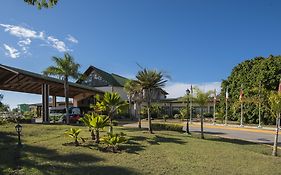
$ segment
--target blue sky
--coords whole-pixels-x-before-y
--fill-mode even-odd
[[[162,70],[172,77],[166,89],[174,97],[182,95],[189,84],[196,84],[206,89],[218,88],[220,81],[228,76],[235,65],[244,60],[258,56],[279,55],[281,51],[280,43],[281,37],[281,10],[281,1],[239,0],[232,1],[218,0],[120,0],[87,0],[83,1],[65,0],[60,0],[57,6],[51,9],[38,10],[34,7],[27,5],[21,0],[1,1],[0,12],[0,63],[40,73],[43,69],[52,64],[50,57],[55,56],[62,56],[65,51],[70,52],[81,65],[82,73],[90,64],[102,69],[129,77],[133,77],[139,69],[136,62],[145,67]],[[8,103],[13,106],[17,103],[39,101],[41,97],[3,92],[5,96],[4,102]]]

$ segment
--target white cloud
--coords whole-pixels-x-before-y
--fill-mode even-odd
[[[50,36],[47,38],[49,42],[50,42],[52,47],[56,49],[60,52],[65,52],[70,50],[66,47],[66,46],[64,42],[59,40],[58,39],[53,37],[54,36]]]
[[[1,24],[0,22],[0,27],[3,27],[5,32],[7,32],[11,35],[19,38],[18,45],[21,49],[21,52],[24,54],[30,54],[28,51],[29,47],[34,39],[37,39],[42,41],[48,45],[54,48],[60,52],[72,51],[66,46],[66,44],[64,42],[58,39],[53,36],[46,36],[45,32],[41,31],[37,31],[33,30],[20,26],[13,25],[7,24]],[[67,40],[74,43],[78,43],[78,40],[72,36],[70,35],[68,35]],[[20,53],[18,50],[16,53]],[[41,46],[42,42],[40,45]]]
[[[180,97],[184,95],[185,95],[187,87],[189,90],[191,86],[191,84],[176,82],[171,82],[173,83],[169,83],[164,89],[169,93],[168,98],[175,98]],[[212,90],[216,89],[217,93],[219,93],[221,88],[221,82],[210,82],[208,83],[202,83],[192,84],[193,87],[197,87],[202,90],[205,91]]]
[[[71,42],[77,44],[78,42],[78,40],[76,38],[69,34],[66,39]]]
[[[12,35],[17,36],[15,37],[26,38],[40,38],[40,34],[38,35],[36,31],[32,30],[19,26],[12,25],[6,24],[0,24],[0,26],[4,27],[6,32],[8,32]]]
[[[6,44],[3,44],[5,49],[5,55],[6,55],[12,58],[18,58],[20,56],[20,52],[16,49],[15,48],[10,46]]]

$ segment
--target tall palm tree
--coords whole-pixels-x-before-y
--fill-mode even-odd
[[[201,138],[204,139],[204,135],[203,122],[204,117],[203,116],[203,107],[207,105],[210,97],[213,92],[214,91],[209,91],[205,92],[201,90],[198,88],[194,88],[194,90],[196,95],[197,96],[193,97],[193,101],[199,105],[200,107],[200,115],[201,131]]]
[[[69,124],[69,109],[68,111],[69,105],[69,95],[68,97],[69,89],[69,78],[78,79],[80,76],[81,75],[78,70],[80,68],[80,64],[76,63],[74,59],[70,54],[66,53],[65,52],[64,57],[52,57],[52,59],[55,64],[54,66],[50,66],[43,71],[43,73],[44,75],[57,77],[63,80],[64,82],[64,87],[65,103],[67,124]]]
[[[114,115],[120,113],[127,104],[126,102],[122,100],[119,94],[114,92],[113,93],[107,92],[106,92],[102,100],[97,102],[97,106],[100,106],[101,109],[105,109],[109,117],[111,126],[110,125],[109,132],[111,133],[113,132],[113,128],[112,127],[113,123],[113,119]]]
[[[150,111],[152,99],[153,97],[154,99],[157,93],[159,96],[159,93],[165,85],[165,84],[167,81],[164,77],[163,73],[155,70],[150,70],[144,69],[140,71],[139,71],[136,76],[136,81],[137,83],[141,88],[143,92],[143,96],[145,101],[146,101],[148,110],[147,112],[149,125],[148,126],[149,132],[152,133],[153,133],[152,129],[151,120]]]
[[[127,81],[124,87],[125,91],[127,92],[128,96],[134,104],[136,108],[135,111],[135,115],[138,116],[138,127],[141,128],[141,116],[139,114],[140,109],[142,100],[143,100],[142,92],[141,88],[137,83],[135,80],[129,80],[131,81]],[[130,110],[131,112],[131,109]]]

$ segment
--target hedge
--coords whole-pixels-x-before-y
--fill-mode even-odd
[[[153,123],[152,126],[153,130],[163,130],[174,131],[183,132],[183,126],[178,124],[174,124],[162,123]]]

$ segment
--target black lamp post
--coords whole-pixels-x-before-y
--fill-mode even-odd
[[[22,145],[20,135],[21,135],[22,127],[18,122],[17,125],[16,124],[15,129],[18,135],[18,146],[21,147]]]
[[[186,96],[188,97],[186,105],[186,113],[188,111],[189,101],[189,97],[190,91],[188,88],[186,91]],[[189,134],[190,134],[189,127],[189,123],[188,118],[187,116],[186,127],[186,133]]]

